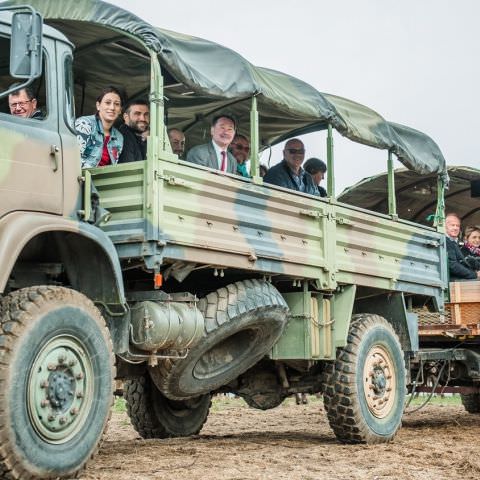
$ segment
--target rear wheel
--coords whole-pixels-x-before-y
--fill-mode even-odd
[[[144,438],[161,438],[190,436],[199,433],[207,418],[211,404],[211,398],[210,394],[182,401],[168,399],[158,390],[148,375],[134,379],[126,381],[124,385],[124,397],[127,403],[127,412],[136,431]]]
[[[2,419],[0,465],[0,472],[5,478],[18,479],[72,478],[81,470],[96,451],[107,424],[113,399],[113,357],[110,338],[101,314],[88,299],[77,292],[59,287],[36,287],[20,290],[9,295],[3,300],[1,310],[0,351],[0,376],[2,383],[0,394],[0,415]]]
[[[472,393],[474,394],[461,394],[461,400],[464,407],[467,412],[473,414],[479,414],[480,412],[480,394],[476,393]]]
[[[339,440],[349,443],[379,443],[391,440],[400,428],[406,393],[406,373],[403,352],[397,336],[390,324],[381,316],[370,314],[360,314],[353,317],[348,336],[348,342],[345,347],[337,350],[336,363],[328,365],[325,376],[324,393],[324,403],[330,425]]]
[[[258,362],[271,348],[283,332],[287,319],[288,308],[283,298],[273,285],[267,282],[258,280],[246,280],[229,285],[209,294],[198,302],[198,307],[205,317],[205,328],[202,340],[190,350],[185,359],[169,359],[150,369],[150,373],[157,387],[170,399],[181,399],[193,397],[208,393],[233,380]]]

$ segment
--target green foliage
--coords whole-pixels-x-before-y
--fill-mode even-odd
[[[126,403],[124,398],[120,397],[116,397],[114,403],[113,408],[113,412],[117,413],[121,413],[126,412]]]
[[[447,395],[434,394],[429,402],[431,404],[445,406],[461,406],[461,398],[459,394]],[[423,394],[420,396],[414,396],[409,406],[417,406],[422,404],[428,399],[428,394]],[[407,403],[410,397],[411,396],[407,396]]]

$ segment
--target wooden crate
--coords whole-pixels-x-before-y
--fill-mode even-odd
[[[446,308],[448,308],[451,313],[452,323],[456,325],[468,325],[475,324],[480,325],[480,302],[476,303],[470,302],[465,302],[461,303],[454,303],[446,304]]]
[[[471,281],[455,282],[450,282],[450,303],[460,303],[467,302],[474,303],[478,302],[480,305],[480,281],[476,280]]]
[[[480,281],[472,280],[474,281],[456,282],[450,282],[450,303],[445,305],[450,310],[453,323],[456,325],[480,325]]]

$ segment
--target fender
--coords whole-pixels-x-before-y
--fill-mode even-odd
[[[392,325],[400,340],[404,352],[416,353],[419,349],[418,323],[416,314],[407,311],[403,292],[391,292],[387,293],[383,293],[377,296],[356,300],[354,308],[354,313],[368,313],[377,314],[383,317]]]
[[[100,229],[90,224],[59,216],[34,212],[17,211],[9,214],[0,219],[0,259],[2,266],[0,273],[0,292],[4,292],[8,279],[17,260],[23,249],[33,238],[46,233],[52,233],[58,236],[63,244],[60,249],[70,269],[73,273],[72,285],[87,294],[91,299],[111,303],[124,304],[125,300],[122,274],[116,250],[109,237]],[[91,288],[81,270],[88,271],[90,275],[96,275],[97,283],[101,287]],[[75,251],[75,246],[88,245],[88,252]],[[84,263],[89,258],[94,267]]]

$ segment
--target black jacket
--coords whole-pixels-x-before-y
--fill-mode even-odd
[[[299,191],[299,189],[293,177],[293,174],[286,161],[282,159],[282,162],[269,169],[263,179],[265,183],[269,183],[294,190]],[[317,187],[314,182],[312,177],[309,173],[304,171],[303,182],[305,186],[305,193],[319,196],[319,192]]]
[[[446,240],[446,244],[448,256],[448,262],[450,278],[450,281],[470,279],[478,279],[475,271],[469,268],[463,263],[464,259],[464,256],[458,244],[447,236]]]
[[[146,159],[147,142],[142,139],[141,135],[137,134],[134,130],[125,124],[123,124],[118,127],[118,130],[122,133],[124,140],[123,148],[119,158],[118,163],[123,163],[144,160]]]

